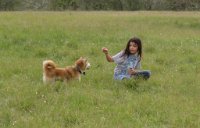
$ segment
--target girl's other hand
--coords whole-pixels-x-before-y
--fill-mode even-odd
[[[137,71],[135,69],[129,68],[128,71],[129,76],[130,75],[134,75]]]
[[[102,48],[103,53],[108,54],[108,49],[105,47]]]

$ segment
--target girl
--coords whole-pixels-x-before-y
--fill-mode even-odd
[[[117,65],[114,70],[114,79],[119,80],[133,78],[131,77],[137,78],[141,77],[145,79],[146,81],[150,76],[150,71],[146,70],[140,70],[142,53],[142,44],[140,39],[136,37],[132,38],[128,41],[128,42],[125,49],[113,56],[110,56],[108,52],[108,49],[105,47],[102,48],[103,53],[105,53],[106,58],[108,62],[115,62]]]

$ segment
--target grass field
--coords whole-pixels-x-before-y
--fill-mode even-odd
[[[0,118],[0,128],[7,128],[15,127],[20,128],[115,128],[196,128],[200,127],[200,84],[199,80],[200,76],[200,12],[1,12],[0,15]],[[147,81],[136,80],[124,81],[113,81],[113,71],[116,64],[106,62],[105,56],[101,51],[102,46],[106,46],[110,51],[111,56],[115,54],[124,48],[128,40],[134,36],[140,37],[143,42],[143,53],[142,68],[151,70],[152,74],[151,78]],[[87,57],[92,66],[91,68],[82,79],[81,83],[74,81],[66,85],[62,83],[58,82],[54,85],[44,85],[42,81],[42,61],[46,59],[52,59],[61,67],[68,65],[72,65],[76,59],[81,56]]]

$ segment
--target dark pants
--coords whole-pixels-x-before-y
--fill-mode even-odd
[[[148,70],[143,70],[139,71],[135,74],[132,76],[137,79],[138,78],[142,78],[146,80],[149,78],[150,78],[151,72]]]

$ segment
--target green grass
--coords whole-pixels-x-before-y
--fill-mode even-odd
[[[200,127],[200,86],[199,82],[200,72],[200,23],[199,12],[78,12],[1,12],[0,15],[0,114],[0,128],[18,127],[21,128],[27,127],[32,128],[58,128],[62,127],[77,128],[130,128],[134,127],[139,128],[143,127],[154,128],[195,128]],[[103,46],[107,46],[112,56],[124,48],[127,42],[133,36],[139,36],[143,42],[143,50],[144,54],[142,62],[142,68],[152,70],[152,77],[147,81],[136,80],[122,81],[113,81],[113,70],[116,64],[106,62],[105,57],[101,50]],[[65,84],[58,82],[54,85],[44,85],[42,81],[42,61],[46,59],[52,59],[61,67],[68,65],[72,65],[76,59],[81,56],[87,57],[92,66],[88,71],[80,83],[75,81]]]

